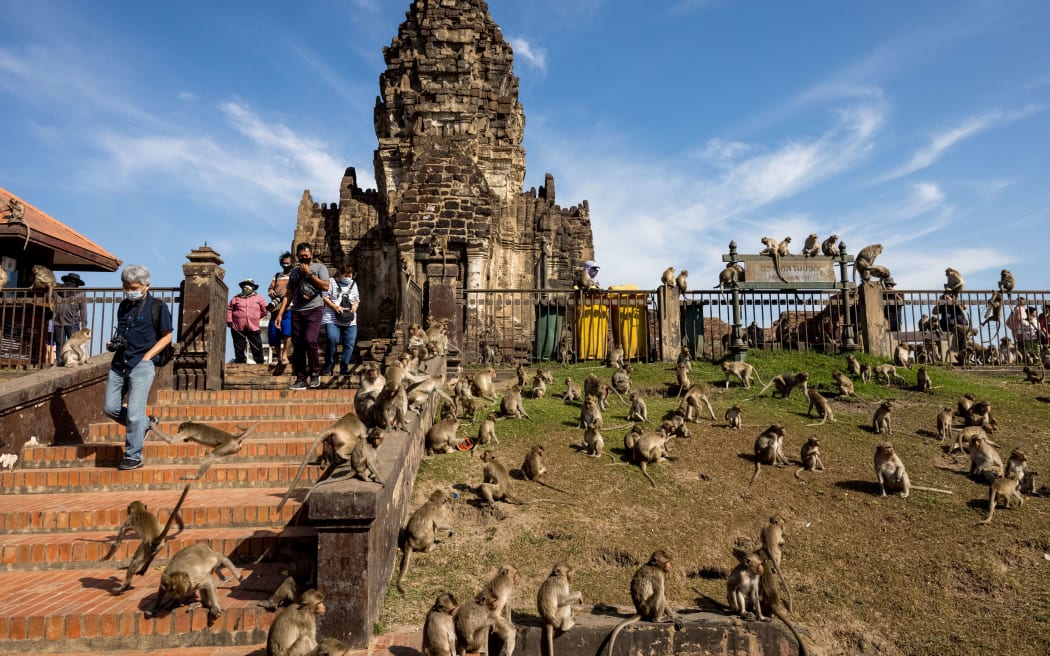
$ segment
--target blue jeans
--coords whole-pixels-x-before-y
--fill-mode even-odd
[[[326,368],[334,368],[337,343],[342,343],[343,349],[340,360],[342,373],[348,369],[356,341],[357,325],[340,326],[333,323],[325,324],[327,339],[325,362]]]
[[[151,360],[143,360],[128,373],[123,374],[113,369],[109,370],[105,393],[104,414],[126,427],[125,459],[141,460],[145,434],[148,427],[147,400],[155,375],[155,366]],[[127,407],[122,406],[125,394],[127,398]]]

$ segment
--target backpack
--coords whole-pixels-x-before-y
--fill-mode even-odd
[[[353,322],[356,317],[356,313],[352,309],[352,303],[350,300],[350,296],[357,282],[352,280],[347,290],[344,293],[340,284],[340,304],[341,311],[338,318],[342,322],[349,323]]]
[[[170,342],[153,359],[155,366],[162,367],[171,362],[175,353],[174,347]],[[152,320],[155,331],[159,336],[159,323],[161,311],[161,303],[156,301],[154,297],[150,296],[151,310]]]

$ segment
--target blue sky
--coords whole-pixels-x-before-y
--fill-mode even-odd
[[[731,0],[491,0],[490,11],[514,49],[526,117],[527,189],[553,172],[563,207],[589,199],[602,285],[633,283],[651,289],[666,266],[689,270],[692,288],[713,286],[730,239],[744,252],[758,252],[761,236],[792,236],[797,251],[808,233],[838,234],[854,253],[867,243],[885,244],[880,263],[890,267],[901,288],[940,288],[946,265],[963,271],[970,289],[991,288],[1002,267],[1013,269],[1021,288],[1047,288],[1046,255],[1050,217],[1050,3],[1043,1],[736,2]],[[372,112],[383,54],[409,7],[409,0],[196,1],[187,2],[0,0],[0,184],[90,237],[127,262],[150,265],[156,286],[177,284],[186,253],[206,241],[224,256],[228,281],[272,276],[278,253],[290,245],[299,197],[308,187],[317,201],[335,201],[343,168],[355,165],[362,186],[374,186]],[[91,285],[117,285],[116,275],[87,275]]]

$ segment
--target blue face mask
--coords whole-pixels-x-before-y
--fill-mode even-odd
[[[136,301],[141,299],[144,295],[144,291],[138,290],[140,291],[125,291],[124,294],[125,299],[132,301]]]
[[[352,279],[349,277],[345,277],[341,279],[342,284],[347,285],[351,283]]]

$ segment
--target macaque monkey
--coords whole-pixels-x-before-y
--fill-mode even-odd
[[[521,504],[518,499],[510,495],[509,489],[510,483],[510,476],[508,470],[498,459],[495,453],[489,450],[485,450],[480,457],[484,465],[482,484],[477,487],[476,491],[489,506],[494,506],[497,500],[512,504]]]
[[[163,529],[155,516],[147,510],[146,505],[137,500],[128,505],[128,514],[108,552],[100,560],[105,561],[112,557],[129,531],[133,531],[140,539],[140,543],[133,555],[126,569],[125,582],[111,593],[118,596],[130,588],[133,576],[145,574],[156,555],[161,549],[173,522],[177,522],[183,531],[184,525],[179,513],[190,487],[187,483],[174,507],[170,512]]]
[[[911,359],[912,348],[910,344],[903,343],[899,343],[894,350],[894,364],[899,367],[903,367],[909,369],[911,368]]]
[[[998,291],[1010,295],[1016,286],[1016,280],[1013,274],[1009,270],[1003,269],[1001,272],[1001,276],[998,285]]]
[[[632,382],[630,377],[634,368],[628,365],[619,368],[613,372],[611,379],[611,387],[617,394],[621,396],[630,394],[631,386]]]
[[[595,374],[591,373],[585,378],[583,387],[584,399],[588,396],[596,397],[601,409],[606,411],[609,394],[613,390],[610,386],[602,382]],[[620,401],[624,401],[621,396]]]
[[[663,286],[674,287],[675,285],[675,269],[672,267],[668,267],[661,276],[661,283]]]
[[[593,426],[585,429],[583,439],[587,454],[596,458],[601,457],[604,446],[604,439],[600,432],[600,428]]]
[[[821,425],[828,421],[835,422],[834,414],[830,403],[827,398],[820,394],[820,392],[814,388],[808,390],[809,406],[806,416],[811,416],[813,408],[817,408],[821,421],[807,426],[814,426]]]
[[[92,333],[91,329],[85,328],[75,332],[63,343],[59,357],[62,366],[69,367],[73,367],[85,364],[87,359],[86,346],[91,340]]]
[[[578,384],[570,377],[565,378],[566,391],[562,398],[565,402],[574,401],[580,401],[582,397],[582,391]]]
[[[702,410],[705,406],[714,422],[715,416],[707,395],[705,386],[700,382],[691,386],[682,398],[679,408],[684,414],[685,421],[697,421],[703,414]]]
[[[902,498],[907,498],[910,493],[910,482],[904,464],[894,450],[892,443],[886,442],[876,446],[874,465],[876,476],[880,490],[880,496],[887,497],[887,490],[894,492],[899,492]]]
[[[681,409],[676,409],[661,425],[659,429],[664,431],[670,437],[690,438],[691,434],[686,424],[686,417],[685,412]]]
[[[727,581],[727,600],[732,611],[745,619],[751,619],[757,614],[759,620],[765,621],[767,618],[763,615],[759,595],[759,583],[764,567],[763,559],[757,552],[745,552],[739,549],[734,549],[734,554],[738,559],[739,563],[731,573]],[[753,612],[749,611],[749,606]]]
[[[45,291],[50,299],[54,289],[59,284],[52,270],[42,265],[34,265],[31,270],[33,278],[30,287],[30,291]]]
[[[665,592],[665,574],[672,571],[672,557],[666,550],[660,549],[653,553],[647,563],[636,571],[631,580],[631,598],[636,610],[636,614],[618,624],[610,634],[608,655],[613,656],[615,640],[624,627],[642,620],[649,622],[672,622],[677,630],[681,630],[684,625],[668,604]]]
[[[585,429],[593,427],[601,429],[603,418],[599,403],[595,397],[591,396],[586,396],[581,408],[580,422],[578,427]]]
[[[554,656],[554,632],[564,633],[575,625],[572,604],[583,604],[581,592],[571,592],[570,583],[574,570],[566,563],[560,562],[555,565],[547,579],[541,585],[537,594],[537,610],[544,624],[544,635],[547,647],[547,656]]]
[[[519,363],[516,368],[517,383],[519,387],[524,387],[527,381],[527,377],[528,371],[524,364]]]
[[[739,283],[745,281],[745,271],[738,263],[726,263],[726,267],[719,273],[719,284],[715,287],[723,292],[727,288],[735,287]]]
[[[676,365],[676,380],[678,387],[678,393],[676,398],[680,398],[684,393],[692,385],[689,375],[690,367],[686,365]]]
[[[279,612],[270,627],[267,638],[266,656],[310,656],[317,647],[316,634],[317,617],[325,613],[324,595],[313,588],[304,592],[300,602]]]
[[[527,453],[521,467],[521,471],[525,478],[530,481],[535,481],[547,471],[543,463],[544,446],[538,444],[534,444]]]
[[[407,391],[407,401],[408,409],[414,411],[418,414],[422,414],[425,404],[429,401],[434,393],[447,403],[451,404],[455,401],[449,394],[442,389],[441,384],[438,378],[429,377],[419,382],[412,384]]]
[[[633,459],[639,466],[643,474],[653,487],[657,487],[655,481],[648,472],[648,465],[651,463],[664,462],[668,460],[667,441],[670,437],[663,430],[644,433],[637,437],[633,444]]]
[[[537,376],[540,377],[545,384],[550,385],[554,384],[553,368],[547,368],[545,369],[541,368],[537,370]]]
[[[964,279],[962,274],[958,271],[950,267],[945,269],[946,281],[944,287],[946,294],[957,297],[964,287]]]
[[[509,418],[523,418],[532,419],[524,409],[521,391],[520,387],[516,385],[504,393],[500,406],[502,415]]]
[[[778,396],[783,399],[787,399],[796,387],[801,389],[804,395],[808,395],[808,382],[809,376],[808,372],[800,372],[796,373],[788,373],[782,374],[774,378],[764,386],[752,400],[759,397],[771,386],[775,386],[775,390],[773,394],[774,399]]]
[[[939,442],[943,443],[946,440],[950,440],[954,414],[951,408],[945,407],[937,416],[937,432],[939,436]]]
[[[547,383],[544,382],[543,377],[538,374],[532,378],[532,399],[541,399],[547,396]]]
[[[816,233],[811,233],[807,238],[801,253],[805,257],[815,257],[820,253],[819,238]]]
[[[991,434],[996,431],[998,427],[998,422],[991,416],[991,403],[987,401],[980,401],[972,404],[966,412],[964,416],[964,421],[966,426],[979,426]]]
[[[749,485],[753,484],[759,474],[761,464],[780,467],[790,464],[783,452],[783,442],[786,432],[783,426],[778,423],[770,426],[757,437],[754,444],[755,466]]]
[[[999,476],[990,482],[988,515],[981,523],[986,524],[991,522],[997,502],[1001,498],[1004,502],[1007,509],[1011,508],[1015,505],[1019,507],[1024,504],[1024,497],[1019,490],[1021,481],[1017,477],[1016,473],[1011,471],[1004,476]]]
[[[428,500],[411,515],[401,535],[401,548],[404,553],[400,567],[396,586],[399,593],[404,594],[403,581],[409,569],[413,551],[426,553],[432,551],[440,541],[450,538],[452,534],[451,521],[448,505],[451,501],[449,494],[443,490],[439,489],[431,492]]]
[[[812,436],[802,445],[800,457],[802,466],[795,473],[795,477],[801,480],[801,472],[805,471],[814,472],[822,472],[826,469],[821,458],[820,441],[814,436]]]
[[[821,251],[824,256],[833,257],[837,256],[837,250],[836,248],[838,240],[838,236],[834,234],[823,241],[821,245]]]
[[[231,456],[239,452],[244,440],[262,422],[257,422],[250,427],[237,434],[232,434],[209,425],[192,421],[187,421],[180,423],[177,433],[173,436],[166,435],[159,427],[159,423],[151,418],[149,429],[170,444],[180,441],[185,442],[194,442],[203,446],[212,448],[211,452],[205,456],[196,475],[183,477],[183,480],[199,480],[215,461]]]
[[[676,367],[684,365],[688,366],[691,371],[692,358],[692,354],[688,346],[683,344],[677,357],[676,363]]]
[[[842,396],[851,396],[855,395],[855,388],[851,379],[840,371],[836,370],[831,374],[836,383]]]
[[[494,578],[487,583],[480,595],[490,598],[490,607],[496,617],[505,615],[506,623],[511,624],[512,616],[510,602],[514,589],[520,578],[516,569],[509,565],[503,565]]]
[[[957,403],[957,408],[956,415],[965,419],[968,414],[970,409],[975,402],[975,396],[971,393],[966,393]]]
[[[874,434],[891,433],[891,415],[893,403],[888,400],[881,403],[880,407],[878,407],[873,415],[872,425]]]
[[[1034,493],[1034,477],[1039,473],[1029,469],[1026,455],[1021,449],[1014,449],[1011,454],[1006,464],[1005,470],[1007,475],[1013,473],[1019,481],[1019,490],[1021,494],[1030,495]]]
[[[423,627],[422,652],[424,656],[456,656],[457,652],[456,645],[455,619],[459,606],[455,596],[450,593],[442,592],[437,597],[434,604],[428,613]]]
[[[563,366],[572,362],[575,356],[574,345],[574,338],[570,330],[564,330],[560,339],[559,346],[559,361]],[[551,381],[547,381],[549,385]]]
[[[874,264],[876,259],[883,251],[883,246],[880,244],[874,244],[862,248],[855,258],[854,265],[854,282],[858,274],[863,282],[869,282],[871,278],[871,268]]]
[[[354,409],[357,417],[371,417],[373,408],[379,395],[386,386],[386,379],[380,372],[377,364],[369,361],[362,366],[360,382],[360,386],[354,398]]]
[[[648,417],[647,404],[639,392],[632,392],[630,395],[631,404],[627,417],[627,421],[633,421],[648,422]]]
[[[675,280],[676,285],[680,295],[685,296],[688,290],[688,284],[687,280],[688,274],[688,270],[682,270],[678,275]]]
[[[969,472],[970,476],[989,483],[1002,476],[1004,472],[1004,464],[1000,455],[984,438],[979,435],[971,436],[969,454],[971,462]]]
[[[622,346],[615,346],[608,349],[606,360],[606,366],[610,367],[621,368],[625,366],[625,353]]]
[[[759,254],[769,256],[772,258],[774,266],[774,272],[779,279],[784,282],[788,282],[782,275],[780,266],[781,246],[784,242],[778,242],[774,239],[769,237],[764,237],[760,240],[765,247]],[[785,244],[783,250],[787,251],[787,245]],[[786,238],[787,243],[790,243],[790,238]]]
[[[589,290],[597,288],[598,285],[595,281],[583,267],[576,267],[574,270],[574,281],[577,287],[582,290]]]
[[[780,598],[776,581],[770,568],[764,566],[759,576],[759,589],[760,605],[767,613],[776,617],[788,627],[798,643],[800,656],[809,656],[809,652],[801,636],[794,625],[788,618]],[[790,606],[790,599],[787,604]]]
[[[1002,292],[997,290],[992,295],[987,302],[985,310],[985,318],[979,325],[984,326],[991,322],[1001,324],[1001,315],[1003,304],[1003,299]]]
[[[740,405],[736,404],[727,409],[724,417],[727,422],[729,428],[734,429],[739,429],[742,424],[742,409]]]
[[[950,456],[957,450],[962,453],[969,453],[970,445],[972,441],[975,437],[979,437],[986,443],[993,446],[998,446],[989,439],[984,429],[979,426],[969,426],[959,430],[952,445],[947,452]]]
[[[366,439],[367,429],[359,417],[353,412],[346,414],[318,435],[308,449],[287,492],[277,507],[277,512],[280,512],[299,482],[311,457],[319,444],[323,444],[320,462],[327,465],[327,469],[318,479],[307,494],[308,499],[317,484],[328,478],[339,465],[349,461],[358,441]]]
[[[933,388],[931,379],[925,366],[920,366],[917,371],[917,389],[922,392],[927,393],[931,393]]]
[[[385,484],[378,470],[378,450],[384,438],[384,430],[377,427],[370,430],[365,440],[358,440],[351,454],[350,462],[354,477],[366,482],[375,482],[383,486]]]
[[[350,656],[353,650],[345,643],[338,639],[331,637],[327,637],[320,640],[317,646],[313,651],[309,652],[308,656]]]
[[[888,386],[892,382],[891,378],[895,378],[901,382],[905,382],[903,378],[898,374],[895,366],[887,363],[875,366],[874,369],[874,379],[877,384],[880,378],[884,378]]]
[[[483,398],[490,402],[495,402],[496,398],[494,382],[495,378],[495,372],[493,368],[489,367],[475,372],[471,380],[471,392],[476,397]]]
[[[786,236],[777,246],[777,251],[778,255],[782,257],[791,255],[789,248],[789,246],[792,240],[790,236]]]
[[[493,411],[488,414],[484,420],[480,423],[478,432],[477,439],[471,447],[471,457],[474,457],[475,449],[480,446],[484,447],[493,443],[500,444],[496,434],[495,422],[499,414]]]
[[[425,438],[425,451],[427,456],[431,457],[437,453],[447,454],[458,451],[462,442],[457,435],[459,424],[458,418],[451,418],[434,423],[427,432]]]
[[[495,632],[505,643],[498,656],[512,656],[516,641],[516,630],[513,624],[504,618],[497,612],[498,600],[491,592],[484,591],[473,600],[460,606],[454,621],[460,656],[466,653],[479,653],[487,650],[490,630]]]
[[[144,614],[147,619],[154,617],[168,597],[177,603],[195,591],[199,591],[201,603],[209,608],[208,617],[214,621],[222,612],[217,600],[215,584],[212,573],[224,566],[239,582],[244,581],[241,573],[227,557],[215,551],[205,543],[195,543],[184,548],[172,557],[160,578],[159,591],[153,607]]]
[[[725,386],[728,389],[730,382],[730,376],[736,376],[746,389],[750,389],[752,382],[752,376],[758,379],[759,384],[765,384],[760,377],[752,364],[740,361],[726,361],[722,362],[721,367],[726,379]]]
[[[859,377],[861,376],[861,371],[860,364],[852,352],[847,355],[847,372],[850,376]]]
[[[1034,369],[1029,366],[1025,366],[1022,370],[1022,372],[1026,377],[1024,382],[1035,384],[1043,383],[1045,379],[1045,367],[1040,359],[1039,365],[1040,365],[1039,374],[1035,373]]]
[[[859,377],[863,383],[867,383],[871,381],[873,376],[873,369],[871,365],[866,363],[859,364]]]

